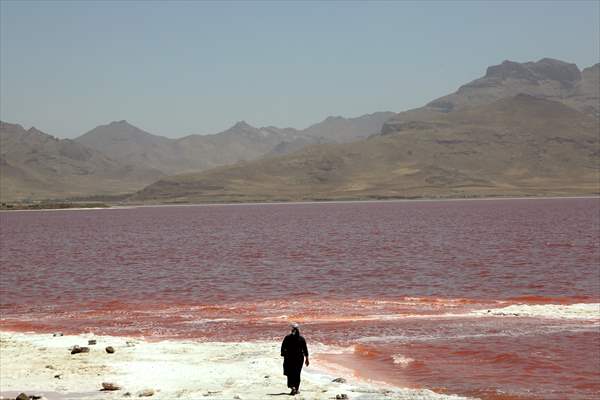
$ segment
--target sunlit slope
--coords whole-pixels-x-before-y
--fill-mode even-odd
[[[407,123],[418,121],[427,121],[437,117],[441,114],[449,113],[490,104],[495,101],[521,94],[525,94],[562,103],[592,117],[600,118],[600,63],[580,71],[575,64],[549,58],[545,58],[535,62],[529,62],[521,63],[510,61],[488,67],[485,75],[462,86],[455,92],[432,101],[422,107],[398,113],[389,119],[383,126],[383,132],[394,132],[403,129]]]
[[[375,136],[363,141],[346,144],[313,146],[287,156],[263,159],[209,170],[202,173],[181,175],[162,179],[137,193],[132,200],[171,202],[233,201],[396,198],[428,196],[454,197],[498,195],[583,195],[599,193],[599,153],[598,120],[563,104],[527,95],[517,95],[482,106],[450,113],[440,113],[425,123],[404,126],[400,132]]]

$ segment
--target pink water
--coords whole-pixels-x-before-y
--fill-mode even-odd
[[[316,354],[315,362],[338,362],[355,369],[359,376],[408,387],[423,387],[446,393],[471,395],[486,399],[588,399],[600,395],[600,315],[580,319],[516,316],[472,316],[469,311],[499,308],[514,304],[571,304],[600,302],[600,199],[513,200],[345,203],[156,207],[124,209],[0,213],[0,330],[137,335],[150,339],[191,338],[202,340],[280,340],[287,331],[287,321],[300,321],[306,340],[343,347],[344,354]]]

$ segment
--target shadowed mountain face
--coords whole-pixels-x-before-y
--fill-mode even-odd
[[[213,135],[192,135],[178,139],[172,139],[151,134],[136,127],[123,120],[100,126],[88,132],[75,140],[60,140],[32,128],[27,131],[19,125],[3,123],[0,128],[1,139],[0,170],[0,199],[4,200],[34,199],[113,194],[135,191],[166,174],[193,172],[246,160],[251,160],[266,156],[286,154],[308,145],[329,142],[354,140],[362,134],[366,136],[380,130],[385,120],[393,113],[376,113],[352,119],[329,118],[302,131],[291,128],[282,129],[274,127],[255,128],[244,122],[239,122],[226,131]]]
[[[382,112],[349,119],[338,117],[331,117],[304,130],[271,127],[255,128],[243,121],[237,123],[226,131],[212,135],[191,135],[176,140],[150,134],[124,121],[120,121],[97,127],[76,139],[80,143],[102,152],[110,158],[142,167],[159,170],[168,174],[196,171],[246,160],[252,160],[268,155],[277,155],[286,154],[311,144],[352,141],[380,131],[383,124],[394,113]]]
[[[557,195],[598,193],[599,163],[598,120],[561,103],[526,95],[517,95],[484,105],[446,113],[438,113],[425,124],[406,127],[400,134],[375,136],[362,141],[345,144],[312,146],[288,156],[259,160],[211,170],[200,173],[164,178],[136,194],[133,199],[147,201],[239,201],[382,198],[432,196],[452,197],[498,195]]]
[[[399,113],[388,120],[383,127],[382,132],[387,133],[399,132],[421,122],[425,122],[437,118],[437,114],[446,113],[489,104],[500,99],[514,96],[521,93],[559,102],[593,117],[600,118],[600,80],[600,63],[580,71],[576,65],[553,59],[546,58],[536,62],[518,63],[510,61],[505,61],[499,65],[489,67],[484,77],[480,78],[460,87],[457,92],[451,94],[432,101],[423,107]]]
[[[165,173],[180,173],[190,171],[198,171],[216,166],[248,159],[255,159],[267,153],[281,142],[283,137],[293,137],[293,133],[283,132],[275,128],[256,129],[242,121],[238,123],[231,128],[217,135],[192,135],[179,139],[172,139],[151,134],[140,129],[124,121],[119,121],[97,127],[75,140],[97,150],[116,160],[125,161],[136,165],[159,170]]]
[[[317,124],[315,124],[302,131],[303,134],[316,138],[322,138],[323,142],[340,143],[344,143],[366,138],[374,134],[379,133],[384,123],[395,114],[391,112],[378,112],[376,113],[364,115],[360,117],[347,119],[342,117],[329,117]]]
[[[162,175],[160,172],[123,164],[110,159],[100,152],[87,147],[75,141],[67,139],[61,140],[33,128],[26,130],[19,125],[0,122],[0,196],[3,201],[30,198],[46,198],[129,192],[153,181]]]

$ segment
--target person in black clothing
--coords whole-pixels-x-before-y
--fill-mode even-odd
[[[287,385],[291,390],[290,396],[299,393],[300,377],[301,371],[304,363],[308,368],[309,364],[309,355],[305,339],[300,334],[298,324],[293,324],[292,327],[291,333],[284,338],[281,348],[281,356],[284,357],[283,367],[284,373],[287,377]]]

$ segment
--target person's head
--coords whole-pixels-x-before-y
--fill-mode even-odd
[[[291,331],[292,335],[299,335],[299,325],[297,323],[293,323],[291,326]]]

